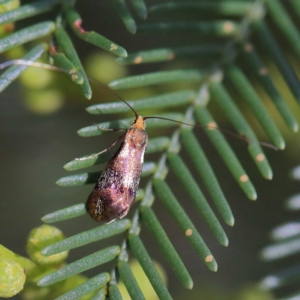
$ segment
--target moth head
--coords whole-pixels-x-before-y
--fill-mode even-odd
[[[141,130],[145,130],[146,126],[144,119],[142,116],[138,116],[136,119],[131,122],[131,126],[132,128],[136,128]]]

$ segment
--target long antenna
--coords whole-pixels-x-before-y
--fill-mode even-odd
[[[139,116],[138,114],[131,105],[124,100],[121,96],[116,93],[106,85],[95,79],[90,77],[88,77],[89,80],[99,84],[101,85],[108,90],[115,96],[120,100],[123,102],[134,112],[136,119],[137,120]]]
[[[160,119],[170,121],[181,124],[193,127],[204,128],[215,130],[215,129],[232,136],[249,143],[250,141],[248,138],[234,133],[228,130],[210,125],[207,125],[191,124],[180,121],[175,120],[163,117],[149,116],[150,117],[145,117],[143,118],[144,120],[149,119]],[[266,142],[258,141],[258,143],[264,146],[272,149],[276,151],[280,150],[275,146],[271,144]]]

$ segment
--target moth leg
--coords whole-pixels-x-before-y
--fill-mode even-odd
[[[116,218],[114,219],[113,219],[106,223],[107,224],[109,224],[115,221],[116,220],[118,219]]]
[[[84,160],[92,158],[98,156],[103,153],[108,151],[117,144],[117,142],[125,136],[125,134],[122,135],[110,145],[110,146],[103,150],[98,153],[92,155],[87,157],[79,158],[75,158],[75,160]]]

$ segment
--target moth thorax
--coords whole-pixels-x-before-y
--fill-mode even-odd
[[[128,142],[134,144],[134,146],[140,148],[140,147],[144,147],[147,142],[148,138],[146,131],[143,129],[142,129],[134,127],[128,131],[126,139],[128,138]]]

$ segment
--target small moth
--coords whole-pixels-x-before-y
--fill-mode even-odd
[[[136,192],[138,188],[144,160],[144,155],[148,141],[148,136],[145,129],[145,119],[142,117],[137,115],[135,111],[136,117],[131,126],[121,138],[124,137],[124,139],[117,151],[109,161],[93,190],[88,198],[86,206],[91,217],[97,221],[111,222],[117,219],[120,219],[126,216],[136,196]]]

